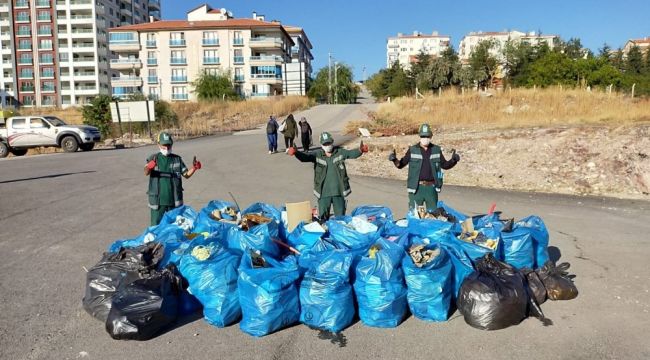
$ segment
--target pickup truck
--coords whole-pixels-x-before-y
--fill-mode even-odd
[[[79,148],[83,151],[89,151],[93,149],[96,142],[100,141],[101,137],[99,130],[95,127],[83,125],[69,125],[59,118],[52,116],[14,116],[7,119],[4,123],[0,122],[0,158],[5,158],[10,152],[15,156],[21,156],[26,154],[29,148],[44,147],[60,147],[66,152],[76,152]]]

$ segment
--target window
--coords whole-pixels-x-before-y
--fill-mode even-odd
[[[233,37],[233,44],[236,45],[243,45],[243,40],[241,31],[235,31]]]
[[[210,45],[217,45],[219,44],[218,39],[218,33],[215,31],[207,31],[203,32],[203,45],[207,46]]]
[[[34,96],[30,96],[32,95],[28,96],[23,96],[23,105],[26,106],[30,106],[34,105]]]
[[[42,84],[42,90],[45,91],[54,91],[55,89],[55,85],[53,81],[44,81]]]
[[[43,70],[42,71],[41,76],[44,77],[54,77],[54,68],[50,67],[45,67],[41,69]]]
[[[150,98],[155,100],[159,99],[160,95],[159,94],[159,88],[155,87],[150,87],[149,90],[149,96]]]
[[[26,119],[24,118],[14,118],[12,122],[12,127],[15,129],[25,129],[26,127]]]
[[[50,39],[45,39],[43,40],[39,40],[39,49],[44,50],[52,50],[52,40]]]
[[[234,52],[234,60],[233,58],[234,63],[244,63],[243,51],[240,49],[235,49]]]
[[[235,76],[234,74],[235,81],[244,81],[244,78],[243,69],[244,68],[238,67],[236,68],[235,69]]]
[[[45,10],[47,11],[39,11],[38,14],[38,18],[36,18],[40,21],[47,21],[51,20],[51,16],[49,11]]]
[[[172,76],[171,81],[174,82],[186,82],[187,80],[187,74],[185,69],[184,69],[174,68],[176,69],[172,69]]]
[[[31,53],[23,53],[22,55],[21,53],[19,60],[19,64],[32,64],[33,58]]]
[[[51,54],[41,54],[40,57],[40,62],[44,64],[52,64],[53,62],[53,55]]]
[[[38,35],[50,35],[52,34],[52,30],[51,25],[47,24],[48,25],[39,25]]]
[[[172,88],[172,100],[186,100],[188,99],[187,88],[183,86],[175,86],[173,87]]]
[[[32,46],[31,40],[27,39],[23,39],[19,40],[19,50],[31,50],[31,46]]]
[[[114,33],[110,33],[110,37],[109,41],[111,42],[118,43],[122,42],[123,43],[137,43],[136,34],[131,32],[116,32]]]
[[[16,18],[18,22],[28,22],[30,21],[29,16],[29,12],[25,11],[21,11],[17,13]]]
[[[23,92],[34,92],[34,83],[30,81],[25,82],[24,80],[22,83],[21,81],[20,91]]]
[[[20,36],[27,36],[31,35],[31,29],[29,25],[20,25],[18,28],[17,35]]]
[[[148,33],[147,36],[147,41],[146,43],[147,47],[156,47],[156,35],[152,33]]]
[[[175,51],[171,51],[171,64],[186,64],[185,52],[181,50],[173,50]]]
[[[157,70],[155,69],[149,69],[148,72],[147,82],[150,84],[157,84],[158,82]]]
[[[43,96],[42,101],[42,105],[55,105],[55,97],[50,95],[45,95],[47,96]]]
[[[203,53],[203,64],[218,64],[219,62],[218,51],[216,50],[204,50]]]
[[[49,128],[49,126],[43,119],[37,118],[31,118],[30,121],[30,128]]]
[[[184,33],[182,32],[173,32],[171,33],[170,34],[170,46],[185,46],[185,42]]]

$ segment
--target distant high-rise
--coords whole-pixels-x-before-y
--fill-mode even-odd
[[[0,91],[6,91],[13,99],[12,103],[21,106],[67,106],[84,104],[99,94],[110,94],[110,77],[108,41],[107,28],[147,22],[152,18],[160,20],[160,0],[0,0],[0,41],[1,45],[0,80]]]
[[[449,46],[451,37],[444,35],[438,35],[437,31],[429,35],[415,31],[412,35],[405,35],[400,33],[395,37],[389,37],[387,40],[387,67],[390,67],[393,63],[397,62],[405,68],[410,68],[411,64],[415,62],[418,54],[423,53],[435,57],[439,57]]]

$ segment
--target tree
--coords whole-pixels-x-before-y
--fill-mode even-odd
[[[238,99],[240,97],[235,90],[231,81],[229,73],[219,74],[208,73],[208,72],[204,70],[195,81],[190,84],[194,87],[194,91],[197,95],[198,99],[207,101],[227,99]]]
[[[474,80],[477,82],[480,87],[487,87],[490,83],[497,70],[498,62],[497,60],[490,52],[496,45],[494,41],[490,40],[481,40],[470,55],[469,63],[472,70]]]
[[[571,59],[577,59],[582,58],[585,54],[581,42],[579,38],[570,38],[567,42],[563,43],[561,47],[562,52]]]
[[[388,85],[387,94],[388,96],[393,97],[405,96],[410,92],[411,88],[408,77],[406,73],[401,66],[394,69],[394,73],[391,80],[389,87]]]
[[[337,66],[337,70],[333,69],[331,70],[336,72],[337,83],[334,83],[334,74],[332,74],[332,98],[334,102],[334,94],[336,94],[338,99],[338,103],[355,103],[360,89],[353,81],[353,75],[351,67],[345,64],[339,63]],[[318,101],[327,101],[329,88],[328,81],[328,68],[324,67],[319,70],[308,93],[308,96],[317,100]]]
[[[639,74],[643,71],[644,65],[643,59],[643,55],[639,47],[635,45],[628,52],[625,64],[625,71],[631,74]]]
[[[599,49],[599,58],[607,60],[609,62],[613,51],[612,50],[610,46],[606,43],[604,43],[602,48]]]
[[[82,110],[83,124],[89,125],[97,127],[101,131],[102,136],[107,137],[111,135],[111,125],[112,121],[110,108],[110,104],[113,99],[107,95],[99,95],[94,97],[90,104],[83,106]]]
[[[411,67],[407,74],[410,80],[410,82],[420,89],[426,89],[430,88],[430,84],[429,80],[426,75],[427,70],[430,65],[432,61],[432,56],[425,53],[422,49],[417,56],[415,62],[411,64]]]

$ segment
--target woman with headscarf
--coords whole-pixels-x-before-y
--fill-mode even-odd
[[[312,129],[310,125],[305,117],[301,117],[301,119],[299,123],[300,127],[301,137],[301,141],[303,148],[305,152],[309,150],[311,144],[312,134]]]
[[[289,114],[289,115],[285,120],[284,130],[283,133],[285,141],[285,148],[286,146],[285,152],[287,152],[289,148],[294,147],[294,140],[297,133],[297,124],[294,118],[293,114]]]

